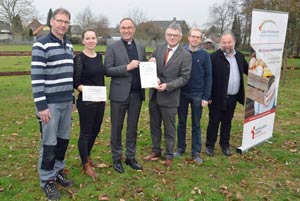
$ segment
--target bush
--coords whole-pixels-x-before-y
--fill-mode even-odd
[[[82,41],[80,37],[71,37],[70,40],[72,44],[82,44]]]

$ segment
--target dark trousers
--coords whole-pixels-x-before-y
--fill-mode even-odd
[[[191,105],[192,133],[192,137],[191,156],[198,155],[201,151],[201,133],[200,122],[202,114],[202,100],[201,98],[189,97],[181,93],[180,98],[180,105],[178,109],[178,117],[177,138],[178,142],[177,147],[178,151],[183,152],[181,153],[185,152],[186,146],[186,126],[188,111],[189,105]]]
[[[149,103],[150,122],[150,126],[152,141],[152,151],[155,153],[161,153],[161,142],[162,134],[161,125],[163,121],[165,140],[166,151],[165,154],[166,159],[171,159],[173,158],[173,154],[175,141],[176,131],[175,124],[176,116],[178,108],[176,107],[165,107],[158,105],[155,94],[154,96],[153,94],[152,98]]]
[[[137,131],[138,123],[142,102],[141,93],[130,93],[128,101],[124,102],[119,102],[111,101],[111,139],[110,137],[111,144],[112,160],[120,160],[122,156],[122,130],[125,116],[127,111],[127,118],[126,141],[126,159],[134,159],[136,153]]]
[[[206,143],[206,147],[210,148],[214,148],[218,133],[219,127],[220,123],[221,124],[220,133],[220,146],[223,148],[228,148],[230,145],[229,141],[230,141],[231,122],[234,115],[234,111],[236,106],[237,100],[237,96],[227,96],[226,101],[225,99],[224,107],[221,109],[216,109],[216,108],[213,103],[209,106],[209,123],[207,129]]]
[[[78,141],[78,148],[82,163],[82,164],[86,164],[87,162],[87,157],[91,155],[91,151],[94,144],[96,138],[100,130],[103,119],[105,107],[105,102],[101,102],[97,103],[95,102],[83,101],[79,98],[77,101],[77,108],[79,113],[80,129],[80,135]]]

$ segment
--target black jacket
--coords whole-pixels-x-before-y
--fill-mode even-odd
[[[211,94],[212,106],[216,107],[216,109],[222,109],[224,106],[227,94],[227,91],[229,79],[230,65],[225,56],[223,52],[219,49],[211,54],[212,70],[212,89]],[[239,103],[244,104],[244,100],[245,94],[244,86],[243,73],[248,74],[248,64],[243,54],[240,52],[236,50],[236,55],[235,55],[237,62],[240,74],[240,87],[239,91],[237,95]]]

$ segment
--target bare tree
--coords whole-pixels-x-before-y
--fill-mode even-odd
[[[86,6],[84,10],[76,15],[75,20],[82,28],[84,30],[88,28],[92,28],[96,30],[97,34],[100,36],[106,35],[108,31],[109,23],[108,19],[106,16],[100,15],[98,16],[94,15],[94,14],[89,6]]]
[[[99,15],[95,25],[96,33],[97,31],[98,36],[104,36],[108,35],[109,20],[108,19],[106,16]]]
[[[6,22],[10,24],[10,26],[13,26],[14,18],[18,15],[22,21],[22,22],[26,23],[28,22],[35,17],[36,13],[37,13],[33,5],[33,1],[31,0],[0,0],[0,20]]]
[[[135,24],[138,25],[144,22],[147,22],[148,20],[148,18],[144,11],[139,8],[133,8],[133,9],[129,11],[128,17],[130,17],[133,21],[134,19]]]
[[[92,12],[91,8],[88,5],[83,11],[78,13],[75,18],[75,21],[84,29],[91,28],[95,28],[96,21],[96,17]]]
[[[136,38],[146,40],[152,40],[156,41],[161,39],[163,38],[163,34],[159,26],[150,21],[151,22],[146,22],[140,23],[137,27],[135,35]]]
[[[219,30],[219,34],[220,34],[227,29],[229,29],[230,28],[233,21],[234,17],[238,10],[238,7],[237,0],[231,0],[233,1],[226,0],[222,3],[216,3],[212,5],[209,9],[209,19],[210,19],[207,25],[208,27],[213,26],[214,26]]]

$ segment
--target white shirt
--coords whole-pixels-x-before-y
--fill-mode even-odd
[[[179,45],[178,43],[175,47],[171,48],[170,48],[168,44],[168,48],[172,49],[169,51],[168,57],[166,63],[168,62],[171,57],[172,57],[174,53],[177,49]]]
[[[235,56],[237,51],[233,50],[233,54],[230,56],[224,53],[224,54],[230,65],[229,81],[228,84],[227,95],[235,95],[239,92],[240,84],[240,75],[237,62]]]

